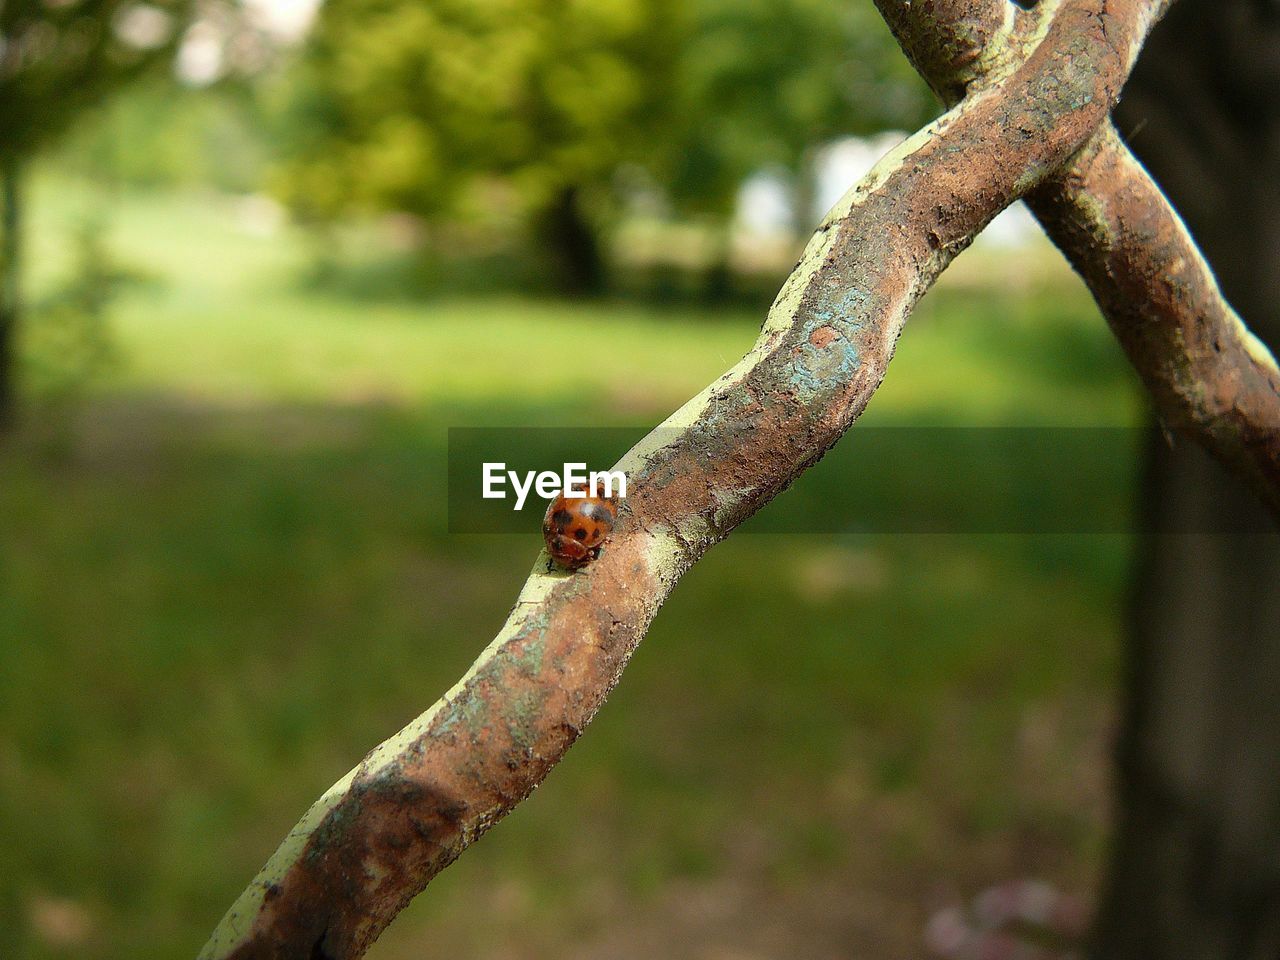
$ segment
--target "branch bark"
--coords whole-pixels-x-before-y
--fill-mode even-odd
[[[1221,293],[1210,268],[1179,217],[1108,121],[1067,171],[1042,185],[1027,198],[1031,210],[1089,285],[1108,322],[1150,394],[1164,424],[1201,445],[1249,482],[1280,519],[1280,370],[1266,346],[1252,334]]]
[[[955,256],[999,211],[1066,165],[1106,120],[1144,37],[1164,5],[1160,0],[1063,0],[1022,36],[1013,16],[998,43],[1019,44],[1017,56],[988,56],[992,66],[955,107],[882,160],[828,215],[776,299],[755,346],[741,362],[678,411],[623,459],[631,490],[609,548],[599,560],[575,574],[546,573],[541,554],[505,626],[460,682],[437,704],[379,747],[314,805],[220,923],[201,958],[344,958],[360,956],[402,907],[467,846],[531,792],[565,753],[601,705],[667,594],[698,558],[822,456],[860,414],[879,384],[911,307]],[[957,4],[956,9],[987,9],[990,3]]]
[[[1108,118],[1069,164],[1028,193],[1027,203],[1048,234],[1084,278],[1167,426],[1194,440],[1251,483],[1275,516],[1280,517],[1280,370],[1267,348],[1249,331],[1222,294],[1205,259],[1166,197],[1122,142]],[[987,84],[1060,4],[1044,2],[1027,12],[1004,0],[916,0],[876,0],[888,23],[915,65],[945,103],[957,102],[969,89]],[[1110,19],[1105,4],[1098,15]]]

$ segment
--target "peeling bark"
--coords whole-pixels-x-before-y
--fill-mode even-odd
[[[1160,0],[1065,0],[1043,3],[1033,22],[1005,15],[978,39],[1008,47],[997,53],[947,54],[960,69],[984,68],[959,84],[966,94],[957,106],[892,152],[828,214],[777,297],[756,344],[743,360],[667,420],[622,460],[631,488],[608,551],[577,574],[548,573],[541,554],[504,628],[463,679],[438,703],[375,751],[315,804],[220,923],[201,958],[346,958],[360,956],[397,913],[467,846],[533,790],[574,741],[607,696],[665,597],[688,567],[825,453],[861,413],[883,377],[911,307],[948,264],[998,212],[1055,173],[1104,125],[1142,41],[1164,5]],[[995,3],[879,1],[891,23],[908,21],[909,9],[970,11],[980,28]]]

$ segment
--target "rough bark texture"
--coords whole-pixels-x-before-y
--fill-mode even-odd
[[[599,561],[572,575],[546,573],[541,555],[504,629],[458,685],[429,711],[380,747],[314,806],[222,921],[202,957],[358,957],[401,908],[470,843],[532,790],[563,755],[603,701],[662,601],[688,566],[824,454],[861,412],[880,382],[911,307],[948,263],[999,210],[1065,166],[1106,120],[1147,31],[1164,6],[1162,0],[1065,0],[1043,3],[1035,16],[1002,12],[999,40],[1017,54],[984,57],[983,83],[970,83],[960,104],[885,158],[828,216],[780,293],[752,352],[623,458],[631,489],[610,547]],[[880,2],[887,15],[947,5]],[[990,11],[986,0],[955,7]]]
[[[1152,533],[1141,540],[1130,627],[1126,708],[1120,741],[1117,836],[1097,930],[1095,956],[1118,960],[1272,960],[1280,955],[1280,622],[1280,537],[1251,493],[1191,445],[1170,445],[1154,429],[1143,492],[1145,520]],[[1258,0],[1182,0],[1148,45],[1117,119],[1139,154],[1183,212],[1227,292],[1255,332],[1274,347],[1280,343],[1280,106],[1280,4]],[[1174,535],[1155,531],[1184,528],[1188,521],[1210,534]]]
[[[1244,325],[1221,292],[1180,218],[1171,210],[1160,191],[1108,124],[1090,143],[1065,175],[1046,183],[1027,199],[1032,210],[1087,281],[1121,344],[1147,388],[1167,427],[1199,443],[1250,481],[1280,517],[1280,374],[1270,353]]]
[[[1280,370],[1268,350],[1251,334],[1228,303],[1178,214],[1121,142],[1109,122],[1102,125],[1070,165],[1029,192],[1027,202],[1047,232],[1088,283],[1102,311],[1150,393],[1166,426],[1197,442],[1247,479],[1280,517]],[[1056,4],[1047,1],[1025,14],[1004,0],[920,0],[909,5],[898,0],[877,0],[888,22],[923,75],[947,103],[994,80],[1004,63],[1036,33],[1034,24],[1051,14]]]

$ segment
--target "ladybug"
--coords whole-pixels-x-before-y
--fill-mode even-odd
[[[556,563],[569,570],[575,570],[598,558],[604,543],[613,531],[617,519],[618,496],[609,497],[587,496],[570,497],[562,492],[549,506],[543,522],[543,534],[549,556],[548,571]]]

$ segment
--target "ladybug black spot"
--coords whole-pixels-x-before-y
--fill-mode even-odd
[[[563,531],[569,524],[573,518],[572,514],[566,508],[555,511],[551,519],[556,528]]]
[[[579,527],[578,529],[574,531],[574,537],[579,541],[585,541],[587,534],[586,528]]]

